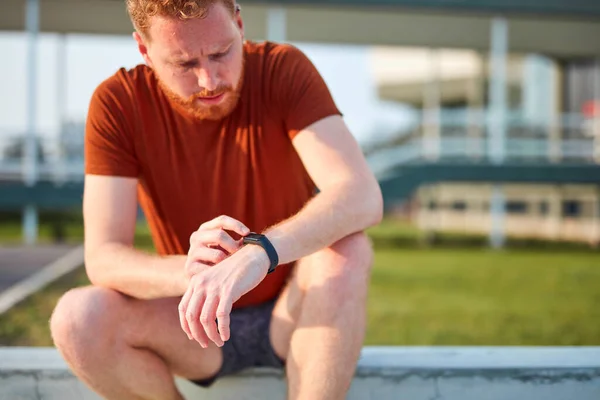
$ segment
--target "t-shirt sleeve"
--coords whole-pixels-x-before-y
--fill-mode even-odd
[[[282,115],[289,136],[291,140],[302,130],[314,123],[326,117],[333,115],[341,115],[323,78],[309,58],[297,48],[291,45],[281,45],[274,58],[271,86],[275,103]]]
[[[137,177],[139,173],[139,164],[135,155],[133,136],[133,109],[132,102],[122,84],[113,76],[100,84],[93,94],[89,106],[85,129],[84,152],[85,174],[105,175],[127,177]]]

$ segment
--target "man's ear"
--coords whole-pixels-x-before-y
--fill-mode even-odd
[[[138,45],[138,49],[144,60],[149,67],[152,67],[152,62],[148,54],[148,47],[142,36],[136,30],[133,34],[133,37],[137,44]]]
[[[239,5],[240,4],[236,4],[235,9],[235,14],[234,19],[235,17],[235,22],[241,34],[243,40],[245,35],[244,31],[244,27],[243,20],[241,16],[241,9]]]

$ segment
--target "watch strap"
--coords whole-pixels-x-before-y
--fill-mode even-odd
[[[261,246],[265,251],[270,261],[270,265],[267,274],[272,273],[279,264],[279,258],[277,252],[272,244],[266,236],[262,234],[252,232],[243,237],[243,244],[251,244]]]

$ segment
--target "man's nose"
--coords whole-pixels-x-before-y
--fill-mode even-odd
[[[216,76],[216,69],[208,67],[204,67],[200,68],[197,74],[198,83],[199,87],[203,88],[203,89],[208,91],[212,91],[216,90],[218,86]]]

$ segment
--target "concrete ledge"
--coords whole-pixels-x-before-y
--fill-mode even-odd
[[[352,400],[375,399],[444,400],[495,399],[600,400],[600,347],[365,347],[348,398]],[[59,354],[52,348],[0,348],[0,399],[23,400],[55,399],[60,400],[100,399],[73,376]],[[284,399],[286,387],[284,376],[281,372],[268,369],[255,369],[219,381],[210,389],[202,389],[181,379],[176,382],[188,399]]]

